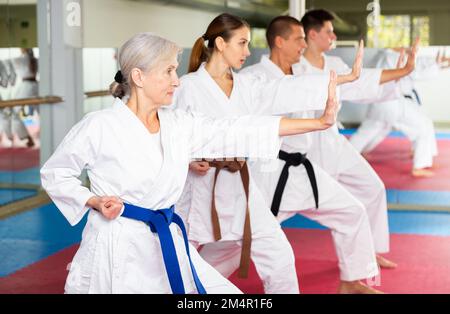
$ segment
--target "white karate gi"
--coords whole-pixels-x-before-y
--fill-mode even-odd
[[[89,212],[87,224],[83,232],[81,244],[73,260],[65,288],[66,293],[170,293],[171,289],[168,281],[157,234],[152,233],[146,223],[121,217],[109,222],[98,212],[87,208],[85,204],[93,196],[116,196],[130,204],[153,209],[167,208],[176,203],[182,192],[188,171],[188,166],[191,158],[213,158],[237,156],[276,158],[280,144],[279,131],[279,117],[242,117],[238,119],[215,119],[191,115],[181,111],[164,108],[158,111],[161,129],[158,135],[151,135],[138,118],[120,99],[116,99],[112,108],[89,114],[71,130],[41,170],[42,185],[56,205],[71,225],[75,225]],[[239,291],[201,258],[191,245],[191,255],[199,277],[208,293],[234,293]],[[186,292],[195,291],[183,239],[176,225],[172,224],[170,228],[175,244]],[[91,190],[81,186],[78,177],[83,169],[87,169],[91,185]],[[259,132],[267,138],[267,144],[247,145]]]
[[[399,94],[397,99],[385,102],[377,102],[370,106],[366,117],[357,131],[352,137],[350,141],[358,152],[368,152],[374,149],[390,132],[393,128],[402,132],[409,138],[413,145],[414,154],[413,161],[413,167],[417,169],[429,167],[433,165],[433,158],[438,152],[433,123],[426,115],[418,104],[414,94],[414,80],[427,79],[437,76],[440,68],[433,58],[425,57],[418,57],[416,64],[416,69],[409,75],[403,78],[398,82]],[[392,50],[386,50],[380,56],[376,67],[389,68],[394,68],[399,57],[399,53]],[[406,98],[402,95],[407,95],[412,98]]]
[[[28,55],[23,55],[17,58],[11,59],[12,64],[13,64],[16,75],[22,80],[19,85],[14,98],[27,98],[34,97],[38,96],[38,85],[37,81],[23,80],[28,78],[35,79],[36,77],[36,73],[33,73],[30,68],[30,60]]]
[[[372,277],[378,273],[371,231],[367,214],[363,204],[318,165],[312,162],[314,169],[319,192],[319,210],[315,209],[315,204],[311,186],[304,165],[289,168],[289,176],[280,205],[280,210],[277,218],[280,223],[284,221],[298,213],[318,222],[331,229],[339,262],[341,280],[350,281]],[[280,175],[285,162],[280,160],[266,162],[258,161],[250,163],[251,168],[255,181],[265,197],[267,204],[271,204]],[[239,265],[238,250],[228,243],[224,244],[219,243],[205,246],[202,251],[202,256],[208,255],[207,260],[226,276],[231,273]],[[283,138],[282,150],[291,153],[299,152],[306,153],[311,149],[313,133],[302,134]],[[263,75],[279,79],[286,76],[267,56],[263,56],[260,63],[243,69],[242,72],[258,76]],[[290,117],[303,118],[314,118],[314,111],[300,111],[289,115]]]
[[[5,88],[7,88],[9,81],[9,77],[7,68],[3,61],[0,60],[0,87]],[[5,116],[4,109],[0,108],[0,133],[5,132],[6,132],[7,128],[7,119],[6,121],[7,116]],[[1,94],[0,96],[0,100],[2,100]]]
[[[9,82],[9,78],[8,71],[6,66],[2,60],[0,60],[0,87],[7,88]]]
[[[364,205],[368,214],[376,253],[387,253],[389,249],[389,237],[386,193],[384,184],[366,160],[357,152],[346,138],[338,132],[338,128],[331,128],[325,131],[312,133],[313,143],[308,157],[333,177]],[[397,95],[394,83],[379,85],[382,69],[364,69],[359,79],[354,82],[343,85],[340,96],[341,101],[347,100],[362,103],[366,103],[371,100],[392,99]],[[328,72],[333,69],[338,73],[348,73],[352,70],[338,57],[325,56],[325,64],[323,70],[313,66],[304,58],[293,68],[296,74],[302,75]],[[365,71],[373,75],[364,75]],[[321,113],[316,111],[316,115]]]
[[[322,75],[305,78],[284,77],[278,80],[269,80],[264,76],[258,77],[233,73],[233,89],[229,99],[205,69],[205,63],[198,70],[183,77],[176,95],[176,104],[177,108],[205,114],[212,117],[229,117],[250,114],[280,114],[304,108],[308,110],[324,108],[326,103],[329,76]],[[295,268],[295,260],[293,252],[279,224],[271,213],[263,196],[255,184],[250,168],[250,189],[249,204],[252,235],[251,257],[264,284],[266,293],[298,293],[298,284]],[[246,197],[239,173],[231,173],[226,171],[219,172],[215,193],[216,206],[220,221],[222,237],[221,243],[225,242],[238,248],[242,241],[246,204]],[[190,209],[185,217],[188,227],[190,240],[202,244],[214,242],[211,219],[211,199],[215,168],[211,168],[204,177],[190,172],[180,207]],[[266,139],[260,137],[254,141],[259,144],[265,143]],[[209,262],[216,266],[201,250],[200,254]]]
[[[26,55],[19,56],[21,57],[7,60],[12,66],[10,71],[15,71],[13,75],[22,78],[14,96],[15,99],[38,97],[38,83],[34,81],[23,80],[29,78],[35,78],[36,74],[31,72],[30,67],[30,58]],[[7,108],[3,110],[0,115],[0,122],[6,135],[11,139],[15,133],[21,139],[25,139],[30,135],[23,121],[20,116],[21,106],[18,106],[13,108]]]

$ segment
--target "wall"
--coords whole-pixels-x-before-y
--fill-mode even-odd
[[[192,47],[196,39],[202,35],[205,31],[207,26],[220,12],[203,12],[191,9],[175,7],[166,5],[138,2],[119,0],[83,0],[84,44],[85,47],[119,47],[126,39],[139,32],[153,32],[174,41],[183,47]]]
[[[36,5],[0,5],[0,48],[15,47],[37,47],[37,34]],[[7,24],[8,19],[11,23],[8,28]],[[28,26],[23,25],[25,22]]]
[[[430,16],[430,41],[432,45],[450,45],[450,10],[446,11],[438,12],[433,12]]]

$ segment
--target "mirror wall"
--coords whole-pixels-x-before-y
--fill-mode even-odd
[[[37,25],[36,4],[32,1],[2,0],[0,4],[0,96],[1,100],[0,115],[0,206],[35,195],[40,186],[39,175],[39,110],[37,106],[24,105],[17,99],[31,98],[39,96],[39,51],[37,47]]]

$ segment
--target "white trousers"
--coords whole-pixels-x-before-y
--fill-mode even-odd
[[[375,251],[378,253],[387,253],[389,250],[389,234],[387,210],[387,202],[385,186],[379,177],[370,165],[343,135],[339,135],[333,128],[323,132],[315,132],[313,144],[310,152],[309,157],[334,178],[349,192],[364,205],[368,215],[374,242]]]
[[[290,244],[276,219],[271,213],[261,192],[253,177],[252,171],[250,171],[249,196],[249,206],[252,235],[251,258],[262,281],[266,293],[299,293],[298,283],[293,250]],[[218,244],[236,248],[237,260],[239,265],[245,217],[246,198],[239,173],[230,173],[223,171],[219,174],[215,191],[216,205],[220,221],[222,239]],[[200,189],[190,193],[194,187],[202,186],[193,176],[186,184],[185,191],[177,203],[178,212],[185,222],[190,242],[197,247],[201,244],[207,246],[215,243],[212,231],[211,220],[211,202],[212,192],[208,190],[210,186],[206,185],[204,190]],[[213,257],[209,258],[208,254],[203,256],[203,249],[200,254],[204,257],[206,261],[216,268],[217,264]],[[237,176],[237,180],[226,180],[232,176]]]
[[[363,204],[354,197],[339,183],[317,165],[313,164],[319,191],[319,209],[313,209],[314,199],[311,187],[304,166],[290,168],[289,177],[282,200],[279,213],[277,218],[280,223],[298,213],[315,221],[331,229],[334,244],[339,262],[340,276],[341,280],[350,281],[364,279],[378,275],[369,218]],[[223,275],[227,277],[233,273],[239,264],[240,249],[235,244],[219,242],[205,245],[199,254]],[[277,180],[272,180],[272,185],[263,180],[269,178],[270,174],[259,173],[258,182],[263,183],[260,187],[268,197],[267,202],[271,199],[274,192]],[[282,257],[281,252],[274,251],[269,253],[278,258]],[[280,168],[278,173],[274,174],[274,178],[279,177]],[[284,162],[280,161],[282,167]],[[265,263],[266,267],[271,265]]]
[[[202,259],[200,258],[196,258],[196,269],[199,273],[198,274],[199,278],[208,294],[242,294],[242,291],[238,288],[226,278],[222,276],[219,272]],[[191,254],[198,256],[198,252],[197,252],[192,248]],[[190,293],[198,294],[196,290]]]
[[[2,109],[0,112],[0,127],[11,140],[13,138],[13,134],[17,134],[18,137],[23,140],[30,136],[30,135],[23,121],[20,116],[20,112],[23,106],[15,106],[17,107]],[[22,81],[15,95],[15,98],[18,99],[34,97],[38,97],[38,86],[37,82]]]
[[[1,109],[0,114],[0,125],[1,131],[5,132],[9,139],[13,140],[13,134],[17,134],[20,139],[26,139],[30,135],[23,121],[20,117],[19,112],[20,114],[21,107],[15,107],[13,108],[9,108]]]
[[[251,258],[262,281],[264,286],[264,290],[266,294],[299,294],[299,288],[295,266],[295,257],[292,248],[281,228],[271,236],[253,238],[251,246]],[[228,277],[239,267],[240,261],[242,241],[222,241],[205,244],[200,251],[202,258],[211,265],[225,277]]]
[[[191,245],[190,250],[193,261],[195,265],[198,276],[203,286],[208,294],[243,294],[239,289],[210,265],[198,256],[198,252]],[[100,285],[80,285],[76,286],[70,283],[70,275],[64,289],[64,294],[88,294],[92,293],[97,294],[112,294],[117,293],[126,294],[137,293],[141,294],[146,293],[159,293],[161,292],[141,291],[134,291],[130,292],[125,289],[119,289],[115,291],[111,289],[111,284],[102,286]],[[192,281],[192,275],[188,278],[183,278],[185,283],[189,282],[189,287],[196,287]],[[185,291],[188,294],[197,294],[197,289]],[[101,290],[98,286],[102,287]]]
[[[151,231],[146,224],[138,221],[121,217],[111,221],[106,220],[97,211],[89,211],[88,221],[83,231],[81,244],[70,265],[70,269],[65,286],[65,294],[162,294],[171,293],[170,283],[168,279],[161,249],[159,236]],[[210,265],[202,259],[194,246],[189,244],[190,255],[198,276],[208,294],[219,294],[240,293],[242,292]],[[170,229],[178,259],[182,278],[185,290],[188,294],[197,293],[186,251],[184,238],[180,234],[179,229],[175,224],[171,224]]]

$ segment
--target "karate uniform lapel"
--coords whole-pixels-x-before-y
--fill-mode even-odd
[[[238,75],[232,71],[233,81],[233,88],[229,98],[206,70],[203,63],[197,72],[205,87],[204,92],[209,93],[207,98],[203,102],[205,106],[202,111],[213,117],[231,116],[235,116],[244,114],[248,114],[248,109],[243,102],[245,98],[240,96],[240,84]],[[216,103],[210,103],[211,99],[217,101]]]
[[[160,204],[162,200],[157,198],[160,195],[167,195],[164,189],[170,186],[169,182],[174,182],[174,177],[173,172],[168,169],[169,164],[173,164],[171,149],[169,125],[166,125],[167,121],[164,110],[158,110],[158,115],[160,123],[161,142],[162,152],[162,164],[160,168],[153,177],[154,179],[152,183],[147,189],[150,192],[141,199],[145,200],[145,204],[140,202],[134,205],[143,206],[154,206]],[[124,113],[124,117],[130,122],[125,125],[130,125],[132,134],[140,139],[139,144],[144,145],[155,145],[152,139],[150,133],[139,118],[122,102],[116,105],[123,107],[119,109]],[[155,147],[152,149],[156,150],[160,148]],[[144,167],[141,171],[147,171]],[[152,161],[149,157],[149,163]]]
[[[267,71],[269,71],[271,75],[271,78],[280,78],[284,77],[285,74],[283,72],[277,65],[273,63],[267,55],[263,55],[261,59],[261,63]]]
[[[154,184],[149,190],[149,194],[144,196],[143,200],[150,200],[155,203],[156,208],[154,209],[168,207],[174,204],[179,196],[173,197],[178,187],[180,179],[176,176],[180,176],[180,170],[177,168],[169,167],[170,165],[174,166],[180,164],[175,161],[175,155],[172,151],[173,149],[172,145],[177,143],[172,142],[169,117],[167,117],[164,109],[159,109],[158,114],[160,123],[161,143],[163,158],[163,162],[159,172],[155,177]],[[171,201],[167,199],[161,199],[158,195],[169,195],[175,200]]]

